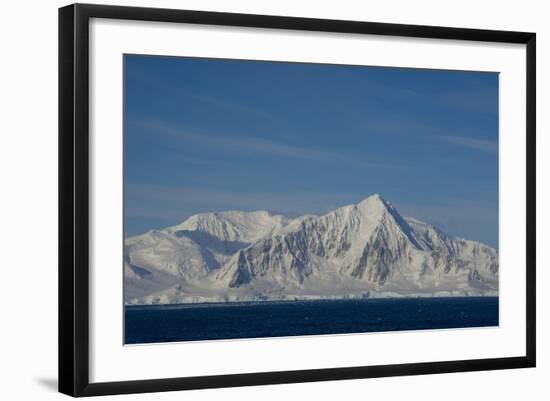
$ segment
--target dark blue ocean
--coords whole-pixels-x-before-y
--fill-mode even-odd
[[[261,302],[214,304],[160,305],[156,306],[125,306],[125,344],[268,337],[410,330],[499,326],[499,308],[498,297],[468,297],[463,298],[380,299]]]

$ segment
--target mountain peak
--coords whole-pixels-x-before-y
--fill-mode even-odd
[[[373,198],[383,201],[383,199],[379,193],[375,193],[369,197]]]
[[[392,206],[387,201],[383,199],[379,193],[374,193],[374,194],[366,198],[359,202],[356,206],[361,209],[382,210],[390,208]]]
[[[382,197],[379,193],[375,193],[371,195],[359,202],[359,204],[367,202],[372,203],[376,203],[376,202],[384,204],[388,203],[382,198]]]

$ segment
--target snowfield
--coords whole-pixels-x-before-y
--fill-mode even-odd
[[[194,215],[178,225],[125,239],[124,255],[125,299],[126,304],[162,304],[212,302],[397,297],[466,296],[498,296],[499,263],[496,250],[481,243],[450,236],[430,225],[412,218],[403,218],[391,204],[375,194],[356,204],[342,207],[321,216],[308,215],[293,219],[263,211],[249,212],[234,211]]]

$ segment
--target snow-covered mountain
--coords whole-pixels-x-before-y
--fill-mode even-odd
[[[125,300],[129,303],[172,303],[300,299],[409,296],[458,296],[498,294],[498,254],[494,249],[480,243],[450,236],[427,224],[411,218],[403,218],[391,204],[375,194],[357,204],[345,206],[321,216],[308,215],[293,219],[263,211],[210,213],[198,214],[175,226],[125,239]]]

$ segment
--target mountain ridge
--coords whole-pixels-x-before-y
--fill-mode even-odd
[[[125,301],[130,304],[205,302],[226,302],[230,301],[408,296],[458,296],[498,294],[498,256],[497,251],[481,243],[451,236],[428,224],[415,219],[402,217],[392,204],[375,193],[357,203],[341,207],[319,216],[307,215],[293,219],[263,211],[249,212],[231,211],[194,215],[178,225],[125,239]],[[152,285],[147,292],[148,281]]]

